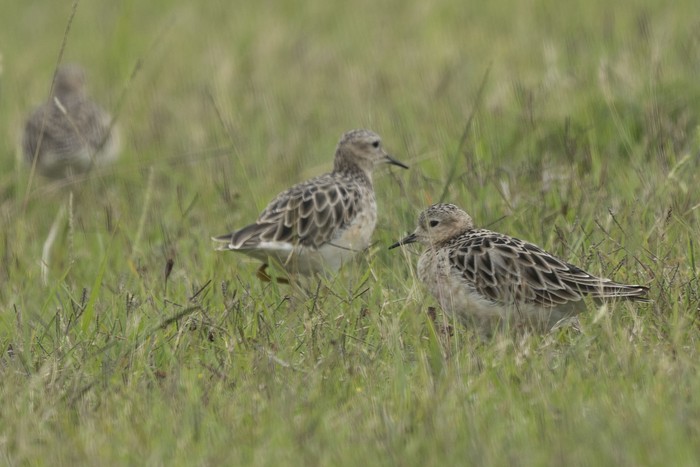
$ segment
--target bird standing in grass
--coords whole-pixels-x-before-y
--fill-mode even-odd
[[[574,316],[584,309],[583,297],[588,296],[598,301],[624,299],[647,302],[648,287],[638,285],[626,285],[593,275],[548,253],[538,246],[516,238],[484,229],[475,229],[472,219],[465,211],[452,204],[434,204],[421,213],[414,233],[391,245],[390,249],[418,241],[427,247],[418,261],[418,276],[436,298],[445,312],[468,326],[473,325],[489,336],[499,326],[527,327],[545,331],[550,329],[561,320]]]
[[[110,162],[118,156],[120,145],[118,134],[112,123],[111,116],[88,97],[85,84],[85,71],[78,65],[62,65],[57,70],[52,94],[49,100],[34,111],[27,120],[24,131],[22,146],[25,158],[28,163],[34,165],[39,173],[49,178],[62,178],[86,173],[94,167]]]
[[[378,165],[388,163],[404,168],[408,167],[388,154],[382,146],[380,137],[372,131],[361,129],[347,132],[340,139],[335,154],[333,171],[296,185],[281,193],[271,201],[255,222],[232,233],[215,237],[215,241],[225,243],[218,249],[241,252],[264,262],[257,274],[260,279],[270,279],[265,271],[271,259],[288,273],[306,275],[337,271],[343,263],[368,247],[377,221],[377,207],[372,181],[372,173]]]

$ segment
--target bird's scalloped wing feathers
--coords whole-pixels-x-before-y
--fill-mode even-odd
[[[359,189],[350,183],[339,183],[330,173],[295,186],[278,195],[260,215],[256,222],[233,233],[215,238],[216,240],[229,242],[228,249],[254,249],[264,242],[283,242],[317,248],[330,241],[337,235],[338,230],[351,223],[357,213],[357,204],[359,200]]]
[[[577,267],[556,258],[536,245],[514,238],[488,231],[475,231],[460,239],[460,246],[450,256],[452,267],[459,270],[463,278],[481,294],[497,303],[507,305],[518,303],[552,307],[578,301],[586,295],[599,299],[623,298],[644,301],[648,289],[642,286],[621,284],[594,276]]]

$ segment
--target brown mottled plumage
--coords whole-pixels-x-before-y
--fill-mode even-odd
[[[435,204],[421,213],[415,232],[391,246],[391,248],[418,241],[427,247],[418,261],[418,275],[437,299],[444,311],[468,325],[474,324],[488,334],[498,325],[509,324],[518,326],[523,324],[547,330],[564,318],[574,316],[583,309],[583,297],[588,296],[600,301],[620,299],[647,301],[648,288],[644,286],[620,284],[604,278],[597,277],[548,253],[540,247],[522,240],[484,229],[475,229],[471,217],[457,206],[450,204]]]
[[[115,129],[111,127],[111,117],[88,97],[85,88],[85,73],[78,65],[62,65],[57,71],[51,99],[32,112],[25,125],[22,146],[26,161],[31,165],[37,157],[36,165],[37,171],[46,177],[57,178],[84,173],[94,167],[111,161],[117,157],[119,150],[119,139]]]
[[[377,165],[387,163],[407,168],[404,164],[398,161],[385,152],[378,135],[368,130],[354,130],[344,134],[339,142],[336,150],[333,171],[294,186],[276,196],[254,223],[232,233],[215,237],[213,240],[227,244],[219,250],[230,250],[242,252],[266,263],[271,258],[283,266],[287,272],[308,275],[324,271],[334,272],[338,270],[344,261],[367,248],[376,224],[377,210],[372,180],[372,172]]]

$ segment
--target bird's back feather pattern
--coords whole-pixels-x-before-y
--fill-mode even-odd
[[[558,259],[541,248],[525,241],[487,230],[471,230],[455,238],[446,246],[450,251],[449,257],[452,268],[481,295],[497,304],[506,305],[517,303],[537,305],[544,307],[552,307],[583,299],[585,295],[598,299],[625,298],[640,301],[646,301],[647,288],[643,286],[622,284],[594,276],[578,267]]]
[[[342,173],[329,173],[294,186],[278,195],[260,215],[255,223],[242,228],[234,233],[214,238],[229,244],[222,249],[242,250],[259,248],[260,244],[266,242],[285,242],[295,245],[316,249],[333,240],[335,236],[350,224],[358,214],[362,197],[374,197],[371,187]]]

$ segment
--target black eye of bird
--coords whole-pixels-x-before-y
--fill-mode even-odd
[[[373,147],[375,148],[379,148],[380,144],[380,142],[378,141],[374,141],[372,144]]]
[[[439,223],[440,222],[436,220],[432,220],[429,222],[429,226],[432,228],[436,227]]]

